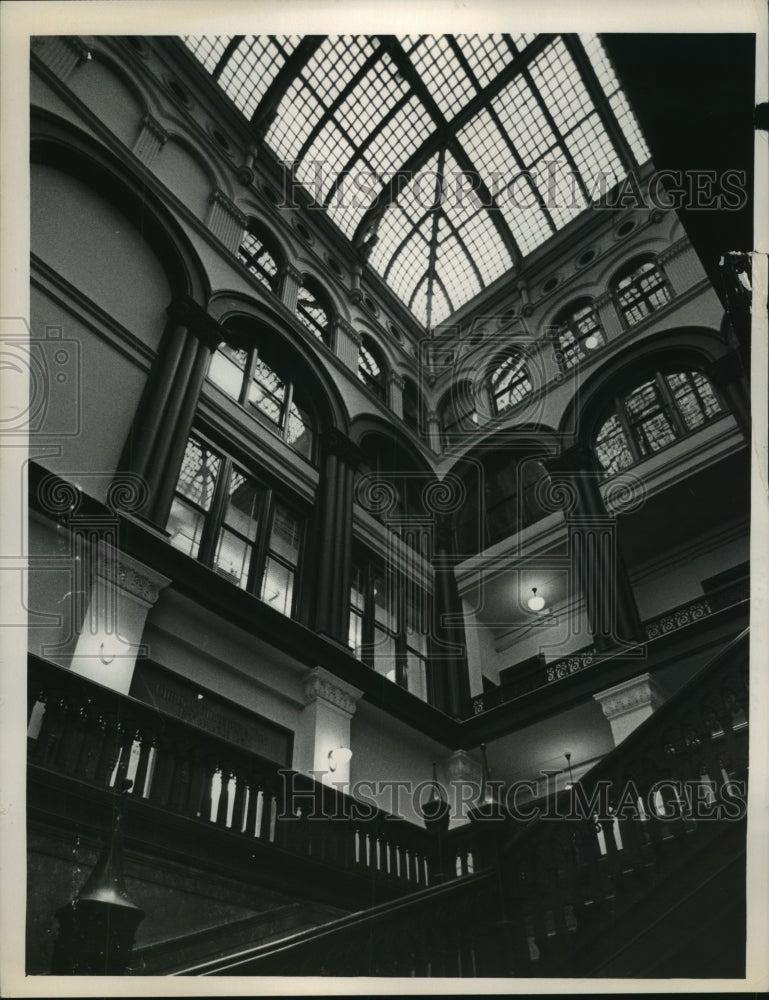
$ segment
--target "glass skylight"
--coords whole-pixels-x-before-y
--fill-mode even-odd
[[[275,36],[184,37],[185,44],[246,117],[269,122],[265,142],[278,159],[288,164],[335,225],[358,246],[376,236],[368,261],[427,328],[435,326],[504,274],[649,157],[649,152],[598,36],[583,35],[523,35],[397,36],[331,36],[323,39]],[[281,93],[264,97],[289,59],[290,72]],[[589,62],[595,73],[583,76],[579,67]],[[614,144],[621,131],[626,143]]]

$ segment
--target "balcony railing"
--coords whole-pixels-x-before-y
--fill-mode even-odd
[[[66,777],[82,786],[109,791],[130,780],[127,807],[151,806],[152,815],[174,815],[209,829],[218,829],[238,838],[242,856],[250,859],[249,844],[321,865],[327,871],[339,870],[377,884],[384,899],[430,886],[440,866],[452,877],[473,871],[473,848],[467,828],[454,830],[440,842],[425,829],[279,765],[183,721],[163,714],[146,704],[120,694],[32,655],[29,661],[28,762],[34,769]],[[144,827],[152,825],[152,818],[145,818]]]

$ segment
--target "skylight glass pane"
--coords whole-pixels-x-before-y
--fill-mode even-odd
[[[465,72],[445,36],[429,36],[410,54],[410,58],[443,115],[449,120],[475,95],[476,89]]]
[[[494,35],[462,35],[456,36],[456,40],[481,88],[485,87],[511,60],[513,56],[509,46],[501,34]]]
[[[404,301],[408,301],[419,279],[425,272],[428,266],[429,258],[429,244],[431,232],[432,218],[425,220],[419,228],[409,238],[403,248],[393,260],[390,269],[387,273],[386,278],[393,291]]]
[[[594,201],[613,186],[625,173],[618,155],[597,114],[593,115],[578,127],[566,138],[565,143],[589,192],[590,200]]]
[[[315,185],[316,178],[320,178],[320,200],[325,199],[339,170],[344,166],[352,154],[353,148],[347,141],[333,122],[328,122],[321,130],[303,159],[296,175],[299,182]],[[317,191],[312,191],[317,199]],[[319,171],[318,164],[322,165]]]
[[[431,326],[434,327],[445,320],[454,310],[454,309],[438,283],[434,281],[432,289]],[[426,323],[426,310],[425,317],[421,322]]]
[[[501,193],[498,201],[504,218],[511,230],[521,253],[525,256],[545,241],[554,231],[548,222],[527,182],[517,182]]]
[[[372,205],[381,186],[373,172],[366,173],[368,169],[359,163],[354,169],[352,177],[344,178],[328,205],[327,210],[329,218],[337,225],[348,238],[352,238],[367,209]]]
[[[406,215],[412,222],[416,222],[432,207],[436,204],[436,200],[440,196],[439,179],[437,172],[439,156],[435,155],[414,176],[410,183],[405,186],[397,200],[400,206]]]
[[[416,291],[410,306],[412,312],[423,325],[427,325],[427,299],[428,281],[426,275]]]
[[[550,127],[530,88],[524,79],[517,77],[491,104],[498,115],[502,126],[506,131],[521,158],[527,167],[531,165],[556,145],[557,140]]]
[[[213,72],[233,36],[204,37],[198,36],[182,36],[184,43],[202,64],[209,73]]]
[[[326,39],[311,58],[303,71],[302,76],[321,101],[328,107],[339,95],[375,47],[372,41],[362,36],[334,36]]]
[[[299,153],[306,137],[315,122],[320,118],[323,109],[300,80],[295,80],[288,89],[280,105],[274,122],[267,134],[266,141],[280,159],[287,161],[294,161]]]
[[[508,144],[494,122],[490,113],[484,109],[467,124],[458,134],[461,144],[481,174],[490,190],[501,187],[510,181],[517,168]],[[499,174],[499,182],[494,186],[493,174]]]
[[[563,133],[569,131],[587,115],[592,112],[594,108],[580,75],[562,40],[558,39],[543,52],[533,63],[530,70],[533,81],[537,87],[558,129]]]
[[[435,124],[417,97],[413,96],[394,116],[372,140],[365,151],[365,159],[378,173],[394,171],[403,165],[413,153],[435,129]]]
[[[242,112],[246,118],[251,118],[259,102],[284,62],[283,57],[268,36],[247,36],[240,44],[225,66],[218,80],[219,85]]]
[[[392,204],[386,209],[378,229],[378,240],[373,249],[368,262],[383,276],[390,259],[400,243],[405,237],[411,226],[407,218],[397,204]]]
[[[599,38],[595,35],[580,35],[580,39],[601,85],[604,91],[610,99],[610,105],[638,162],[643,163],[651,157],[637,122],[622,92],[610,61]]]
[[[484,283],[488,285],[512,267],[513,262],[508,251],[490,217],[486,209],[481,209],[478,213],[469,219],[460,230],[460,235],[480,272]]]
[[[398,76],[397,71],[389,56],[385,54],[372,68],[344,101],[335,114],[336,119],[355,142],[363,142],[406,92],[407,88],[406,83]]]
[[[453,225],[458,228],[472,215],[476,212],[480,204],[479,198],[474,195],[471,190],[472,176],[468,177],[450,153],[445,155],[442,203],[443,209]]]
[[[557,230],[565,225],[585,208],[585,203],[573,171],[565,157],[558,151],[549,155],[546,163],[542,163],[534,175],[535,183]]]
[[[455,308],[468,301],[480,291],[481,287],[466,252],[449,229],[444,219],[440,219],[436,260],[436,270]]]

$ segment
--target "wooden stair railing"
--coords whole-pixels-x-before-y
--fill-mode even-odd
[[[261,948],[245,949],[207,964],[188,968],[179,974],[431,976],[589,976],[626,944],[617,934],[643,935],[644,926],[632,925],[635,908],[659,930],[667,917],[675,921],[676,884],[687,886],[689,914],[697,912],[698,891],[705,893],[723,865],[723,844],[735,855],[744,841],[748,738],[747,629],[576,785],[548,801],[546,809],[499,848],[501,827],[486,826],[487,847],[478,856],[496,860],[493,870],[437,886]],[[697,977],[697,947],[681,956],[679,976]],[[731,910],[737,914],[744,885],[735,880]],[[735,975],[731,966],[720,975]]]
[[[192,821],[202,831],[196,840],[210,852],[215,831],[226,833],[218,853],[251,858],[251,844],[265,868],[272,848],[277,861],[292,855],[300,859],[305,873],[313,863],[323,872],[331,889],[326,901],[350,909],[355,899],[334,898],[334,870],[357,878],[369,903],[425,888],[438,872],[437,841],[426,829],[380,810],[371,802],[362,803],[305,775],[291,771],[197,727],[157,711],[152,706],[95,683],[31,654],[28,663],[28,761],[38,803],[61,784],[61,800],[78,795],[91,798],[128,780],[133,783],[127,796],[128,841],[132,816],[140,809],[144,828],[162,821],[168,830],[179,830],[181,821]],[[443,839],[443,866],[450,875],[466,874],[473,849],[467,830],[460,829]],[[376,884],[376,894],[364,888]],[[236,851],[228,846],[236,837]]]

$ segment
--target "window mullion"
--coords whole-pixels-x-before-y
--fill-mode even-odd
[[[232,468],[232,460],[225,456],[221,456],[221,462],[210,509],[207,516],[199,553],[199,560],[210,567],[213,563],[217,543],[225,514],[227,501],[227,487],[230,481]]]
[[[249,575],[248,590],[258,595],[264,577],[269,547],[269,542],[275,505],[274,498],[274,491],[270,489],[263,489],[260,505],[260,515],[257,530],[257,537],[253,545],[253,555],[251,571]]]
[[[636,463],[645,457],[641,452],[632,426],[625,410],[623,398],[618,397],[615,402],[615,410],[630,450]]]
[[[673,394],[663,374],[659,372],[656,375],[658,390],[663,407],[663,412],[667,413],[671,422],[676,438],[681,437],[687,434],[688,430],[679,411],[678,407]]]

